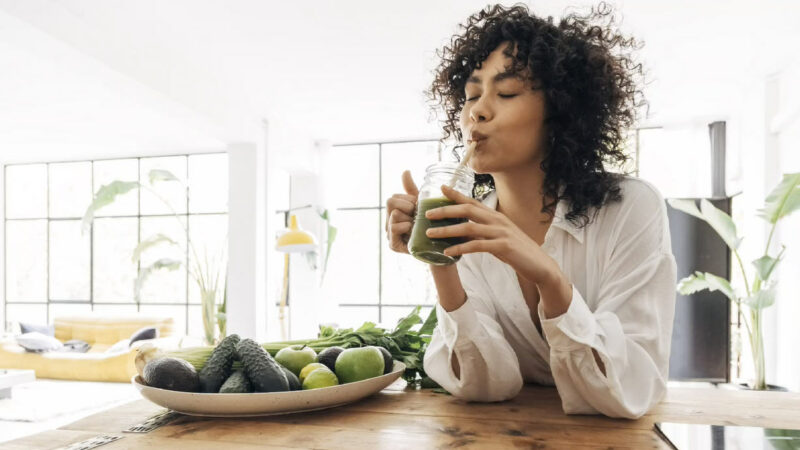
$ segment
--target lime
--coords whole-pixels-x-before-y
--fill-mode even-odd
[[[301,384],[307,376],[309,374],[314,370],[318,368],[326,368],[328,367],[323,364],[319,363],[312,363],[307,365],[300,371],[299,378]]]
[[[339,384],[337,376],[325,366],[321,368],[317,368],[311,371],[305,378],[302,385],[303,390],[314,389],[335,386]]]

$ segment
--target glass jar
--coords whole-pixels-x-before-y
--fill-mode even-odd
[[[426,170],[424,182],[420,189],[417,202],[417,211],[408,246],[410,254],[420,260],[429,264],[442,266],[452,264],[459,260],[460,256],[451,257],[444,254],[446,248],[466,241],[464,238],[431,239],[426,234],[427,228],[446,226],[466,222],[467,219],[428,220],[425,216],[426,211],[436,208],[456,204],[442,194],[441,185],[450,185],[459,192],[471,198],[474,182],[474,172],[468,167],[459,167],[458,163],[452,162],[440,162],[429,166]]]

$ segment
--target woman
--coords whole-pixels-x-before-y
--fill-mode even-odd
[[[586,16],[569,15],[556,24],[532,15],[525,6],[487,8],[470,17],[464,28],[441,53],[442,61],[429,94],[446,109],[445,139],[454,135],[460,142],[477,143],[470,165],[476,173],[477,192],[487,187],[491,192],[479,201],[443,186],[443,193],[458,204],[428,211],[429,219],[466,218],[466,223],[428,230],[431,238],[463,237],[467,242],[447,248],[448,255],[464,255],[456,265],[430,268],[440,297],[436,307],[439,321],[423,362],[427,374],[453,395],[473,401],[502,401],[516,396],[525,381],[557,386],[565,413],[600,413],[614,417],[636,418],[646,413],[665,394],[675,297],[676,273],[664,201],[653,185],[633,177],[607,172],[603,163],[625,163],[625,132],[634,123],[639,92],[636,80],[643,72],[624,52],[638,44],[615,33],[610,8],[603,4]],[[407,171],[402,177],[406,191],[387,200],[387,232],[392,250],[405,253],[415,211],[417,188]]]

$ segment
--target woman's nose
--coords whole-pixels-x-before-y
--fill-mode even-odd
[[[491,119],[491,113],[490,109],[483,100],[481,97],[472,107],[469,114],[471,121],[476,122],[483,122],[487,121]]]

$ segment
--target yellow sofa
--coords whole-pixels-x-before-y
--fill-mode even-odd
[[[174,319],[141,314],[113,315],[98,313],[80,315],[58,317],[54,319],[55,337],[63,342],[73,339],[83,340],[91,345],[91,349],[86,353],[56,352],[37,353],[27,352],[15,342],[13,337],[0,341],[0,368],[34,370],[38,378],[47,378],[71,380],[94,381],[128,382],[136,372],[134,361],[137,348],[145,342],[153,342],[161,348],[178,348],[178,337],[174,336]],[[148,326],[156,326],[159,331],[159,338],[153,341],[136,341],[131,348],[124,351],[111,353],[106,351],[119,341],[129,338],[135,331]]]

